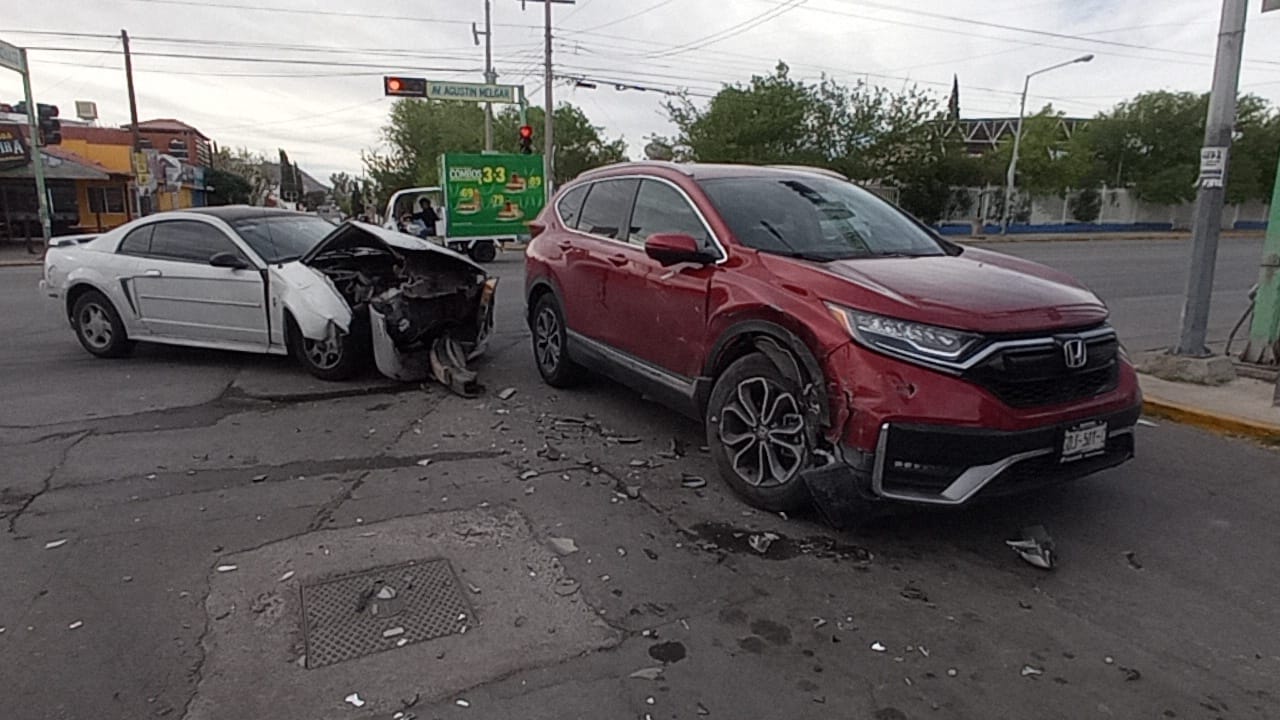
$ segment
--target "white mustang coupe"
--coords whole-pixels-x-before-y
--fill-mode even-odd
[[[139,341],[295,356],[312,375],[329,381],[351,377],[371,355],[381,373],[402,380],[422,380],[430,371],[447,383],[467,374],[465,362],[483,352],[492,330],[494,292],[498,281],[466,257],[423,240],[365,223],[349,222],[336,226],[314,215],[277,209],[233,206],[166,212],[142,218],[99,236],[55,239],[46,256],[41,290],[59,302],[84,349],[99,357],[122,357]]]

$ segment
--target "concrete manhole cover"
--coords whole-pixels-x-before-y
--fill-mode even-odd
[[[458,588],[456,578],[448,561],[442,559],[411,562],[350,574],[300,586],[307,668],[317,668],[411,644],[462,632],[474,623],[471,612]]]

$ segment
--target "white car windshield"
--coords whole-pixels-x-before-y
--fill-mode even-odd
[[[336,225],[320,217],[302,214],[290,215],[265,215],[258,217],[249,217],[233,221],[232,226],[263,260],[268,263],[290,262],[303,256],[334,230]]]

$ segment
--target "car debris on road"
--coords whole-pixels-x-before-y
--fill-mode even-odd
[[[1022,538],[1017,540],[1009,540],[1005,543],[1018,553],[1021,558],[1031,565],[1044,569],[1053,569],[1056,559],[1054,541],[1042,526],[1036,525],[1024,529]]]

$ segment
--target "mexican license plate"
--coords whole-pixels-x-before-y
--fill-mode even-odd
[[[1108,435],[1108,426],[1106,422],[1095,421],[1074,426],[1067,428],[1064,434],[1060,462],[1065,463],[1078,460],[1105,452]]]

